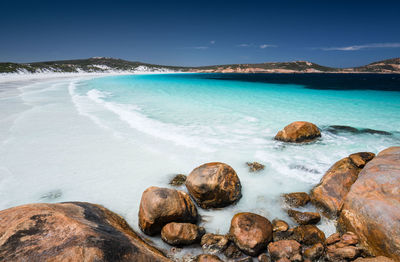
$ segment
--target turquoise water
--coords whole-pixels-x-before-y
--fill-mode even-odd
[[[196,167],[206,162],[219,161],[229,164],[237,171],[243,186],[243,197],[237,205],[214,211],[199,210],[204,220],[202,224],[210,232],[227,233],[232,215],[240,211],[256,212],[270,219],[281,218],[290,221],[282,207],[280,194],[287,192],[308,191],[318,182],[328,168],[339,159],[355,152],[364,151],[378,152],[386,147],[400,145],[400,92],[364,90],[328,90],[308,89],[301,85],[287,84],[274,84],[228,80],[207,79],[196,75],[136,75],[93,78],[60,79],[32,82],[2,83],[0,89],[0,209],[31,202],[85,201],[102,204],[123,216],[137,230],[137,215],[141,194],[146,188],[153,185],[167,187],[170,178],[177,173],[187,174]],[[292,145],[274,141],[275,134],[286,125],[297,120],[313,122],[322,129],[322,138],[313,143],[302,145]],[[346,125],[358,128],[368,128],[393,133],[389,135],[361,133],[333,133],[328,131],[328,125]],[[257,161],[266,165],[266,169],[258,173],[249,173],[246,161]],[[324,219],[319,226],[329,234],[335,230],[332,222]]]

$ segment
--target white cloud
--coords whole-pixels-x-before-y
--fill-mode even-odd
[[[238,47],[249,47],[253,44],[249,44],[243,43],[245,44],[240,44],[236,46]]]
[[[276,47],[276,45],[264,44],[263,44],[259,46],[259,48],[264,49],[270,47]]]
[[[184,49],[192,49],[201,50],[205,50],[209,48],[208,46],[195,46],[191,47],[187,47]]]
[[[337,47],[319,48],[320,49],[326,51],[355,51],[363,49],[382,48],[400,48],[400,43],[372,43],[374,44],[357,45],[341,47]]]
[[[211,40],[210,43],[211,44],[215,44],[217,42],[215,40]]]

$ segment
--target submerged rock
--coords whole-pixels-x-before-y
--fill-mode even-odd
[[[392,133],[385,131],[377,130],[366,128],[362,128],[360,129],[349,126],[341,125],[331,125],[326,128],[326,132],[327,131],[334,134],[344,133],[359,134],[369,134],[388,135],[392,135]]]
[[[170,261],[158,250],[144,242],[129,226],[123,218],[101,206],[82,202],[69,202],[71,203],[48,204],[32,204],[20,206],[0,211],[0,261],[87,261],[92,262],[99,261]]]
[[[272,260],[274,261],[278,261],[282,259],[286,259],[289,261],[298,261],[298,262],[302,261],[301,248],[301,244],[294,240],[280,240],[282,241],[272,242],[268,245],[268,251]]]
[[[373,134],[386,135],[392,135],[392,133],[385,131],[377,130],[366,128],[359,130],[363,133]]]
[[[352,185],[357,179],[362,167],[369,161],[374,158],[375,154],[368,152],[359,152],[351,155],[336,162],[325,174],[318,185],[313,188],[311,192],[311,199],[314,204],[322,208],[328,217],[333,217],[337,216],[343,204],[343,202]]]
[[[53,190],[55,191],[51,191],[47,193],[42,196],[41,195],[41,200],[52,201],[54,200],[62,197],[62,191],[60,190]]]
[[[329,127],[325,130],[327,131],[336,134],[343,132],[352,133],[358,133],[359,131],[358,129],[350,126],[340,125],[330,125],[332,126],[327,126]]]
[[[304,192],[296,192],[292,193],[284,194],[283,196],[285,200],[286,204],[287,204],[292,207],[300,207],[306,205],[310,200],[310,198],[308,194]]]
[[[187,193],[173,189],[154,187],[150,187],[143,192],[140,204],[139,213],[139,227],[146,235],[154,235],[160,233],[163,226],[171,222],[181,222],[196,223],[198,219],[197,209]]]
[[[246,162],[247,166],[249,167],[249,171],[251,172],[255,172],[263,170],[265,167],[266,166],[257,162]]]
[[[186,179],[187,179],[186,175],[181,174],[177,174],[169,183],[170,185],[175,186],[180,186],[184,184],[185,184]]]
[[[301,225],[313,224],[317,224],[321,219],[321,217],[319,213],[313,212],[302,212],[291,209],[289,210],[288,211],[288,215],[296,222]]]
[[[248,255],[253,256],[260,254],[260,252],[266,248],[268,244],[272,239],[272,225],[268,219],[262,216],[252,213],[238,213],[232,218],[231,225],[229,233],[234,242],[238,248]]]
[[[376,256],[380,255],[389,257],[400,262],[400,157],[400,147],[391,147],[381,152],[371,161],[365,166],[359,175],[357,180],[352,186],[344,201],[338,222],[341,230],[354,232],[359,238],[361,245],[366,248],[369,253]]]
[[[279,131],[275,137],[275,140],[278,140],[286,142],[295,142],[293,143],[309,142],[319,137],[321,137],[321,134],[317,126],[309,122],[302,121],[298,121],[290,124],[286,126],[283,130]]]
[[[233,168],[226,164],[218,162],[213,162],[202,165],[194,169],[187,178],[186,182],[186,186],[190,194],[200,207],[207,209],[208,208],[213,208],[224,207],[238,201],[241,197],[241,184],[239,178]]]
[[[203,236],[205,232],[204,228],[198,226],[194,224],[188,223],[181,223],[171,222],[164,226],[161,231],[161,237],[163,241],[171,245],[178,246],[185,245],[189,245],[200,241],[201,237]]]
[[[294,169],[310,173],[316,174],[320,174],[321,172],[319,170],[315,169],[309,168],[303,165],[294,164],[290,164],[289,167],[290,169]]]

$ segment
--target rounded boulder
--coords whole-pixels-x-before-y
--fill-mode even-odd
[[[205,232],[204,228],[198,227],[197,225],[189,223],[181,223],[171,222],[166,225],[162,228],[161,235],[162,240],[167,243],[174,246],[189,245],[194,243],[199,242],[202,236]]]
[[[312,123],[304,121],[296,121],[286,126],[283,130],[279,131],[275,137],[275,140],[294,143],[309,142],[319,137],[321,137],[321,135],[320,131],[316,125]]]
[[[239,178],[233,168],[226,164],[218,162],[204,164],[194,169],[187,178],[186,182],[186,186],[190,194],[200,207],[207,209],[210,208],[218,208],[227,206],[237,201],[241,198],[241,184]]]
[[[273,228],[271,222],[267,218],[253,213],[249,213],[239,213],[235,215],[232,219],[229,233],[236,246],[246,254],[252,256],[256,256],[260,254],[263,250],[267,248],[268,244],[272,238]]]
[[[144,242],[130,227],[122,217],[99,205],[82,202],[70,202],[68,203],[46,204],[29,204],[0,211],[0,261],[85,261],[89,262],[120,261],[141,261],[146,262],[155,261],[164,262],[171,261],[155,248]]]
[[[184,192],[173,189],[154,187],[150,187],[143,192],[140,204],[139,213],[139,227],[146,235],[154,235],[160,233],[163,226],[171,222],[181,222],[196,223],[198,219],[198,214],[197,209],[190,197]]]

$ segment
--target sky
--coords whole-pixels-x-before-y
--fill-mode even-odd
[[[241,1],[204,0],[200,1],[153,1],[149,0],[135,1],[112,0],[108,1],[44,0],[0,0],[0,62],[27,62],[85,58],[97,56],[118,58],[155,64],[191,66],[242,63],[254,63],[305,60],[328,66],[343,67],[359,66],[376,61],[400,56],[400,1],[337,0],[333,1],[324,0],[312,1],[305,0]]]

